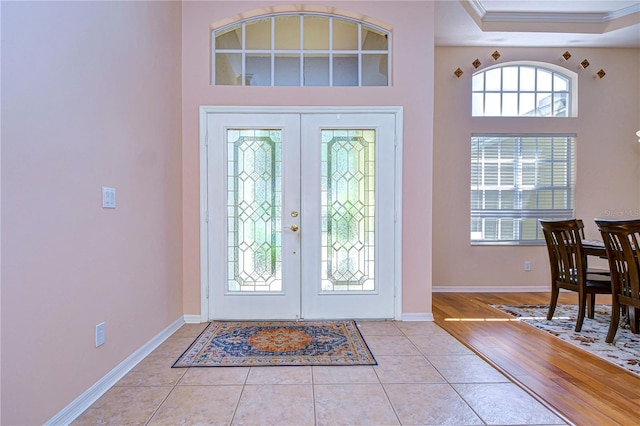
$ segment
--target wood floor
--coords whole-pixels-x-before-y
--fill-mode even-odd
[[[433,293],[433,313],[435,322],[476,352],[517,383],[529,390],[576,425],[640,425],[640,378],[629,372],[575,347],[529,325],[513,321],[499,321],[510,317],[492,308],[487,304],[549,303],[549,293]],[[559,303],[577,303],[577,296],[572,293],[561,293]],[[607,303],[607,296],[598,296],[597,303]]]

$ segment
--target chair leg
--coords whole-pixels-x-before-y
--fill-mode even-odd
[[[584,321],[585,314],[587,302],[587,294],[583,292],[582,291],[579,295],[579,311],[575,329],[576,332],[580,332]]]
[[[594,317],[595,308],[596,294],[591,294],[590,292],[588,295],[587,293],[588,311],[588,315],[587,313],[588,318],[593,319]]]
[[[551,296],[548,313],[547,316],[547,320],[551,320],[555,311],[559,294],[559,288],[552,286]]]
[[[632,333],[637,334],[640,332],[640,309],[638,308],[633,307],[629,306],[628,308],[628,312],[629,322]]]
[[[609,329],[605,341],[607,343],[612,343],[616,334],[618,327],[619,329],[620,315],[620,306],[615,299],[612,301],[611,316],[611,321]]]

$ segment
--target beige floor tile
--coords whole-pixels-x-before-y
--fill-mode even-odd
[[[476,413],[488,424],[510,425],[514,424],[549,425],[565,424],[561,419],[524,391],[513,383],[479,384],[466,383],[452,385],[467,402]]]
[[[124,376],[121,380],[117,382],[115,386],[174,386],[182,377],[186,372],[186,368],[170,368],[176,360],[167,357],[161,354],[151,354],[143,360]]]
[[[199,324],[185,324],[180,327],[170,338],[191,338],[193,341],[210,323],[201,323]]]
[[[421,355],[416,356],[381,356],[377,358],[378,364],[374,368],[381,383],[444,383],[445,381],[441,374]]]
[[[245,385],[232,425],[254,425],[301,426],[314,424],[314,413],[313,390],[312,385]],[[282,367],[270,367],[277,370]]]
[[[251,367],[246,384],[312,384],[311,366],[273,366],[271,367]]]
[[[192,368],[188,368],[186,372],[177,385],[243,385],[246,381],[250,367],[194,367]]]
[[[399,336],[375,336],[367,336],[366,341],[374,357],[389,355],[420,355],[420,352],[407,337],[403,335]]]
[[[401,423],[405,425],[473,425],[484,424],[449,384],[383,384],[384,388]]]
[[[86,425],[142,425],[146,424],[156,410],[171,391],[171,387],[114,387],[109,390],[71,424],[75,426]]]
[[[439,327],[435,322],[429,321],[416,321],[412,322],[406,321],[408,322],[396,322],[397,326],[404,334],[409,336],[416,335],[445,335],[449,336],[449,334]]]
[[[377,384],[345,384],[341,385],[318,385],[314,386],[316,406],[316,425],[399,425],[398,420],[381,385]]]
[[[372,366],[315,366],[312,368],[313,374],[313,384],[336,384],[359,383],[379,383],[379,380]]]
[[[242,386],[177,386],[171,393],[158,410],[148,425],[230,425],[242,391]]]
[[[427,355],[436,354],[474,354],[471,350],[449,334],[434,334],[432,335],[410,335],[409,338],[414,345],[418,348],[420,352]]]
[[[510,382],[507,378],[477,355],[473,354],[471,355],[439,355],[427,356],[428,359],[449,383],[489,383]]]
[[[402,333],[398,327],[396,322],[390,321],[357,321],[358,328],[364,337],[369,336],[379,335],[386,336],[401,336]]]

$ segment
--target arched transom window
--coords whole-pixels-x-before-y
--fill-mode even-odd
[[[567,117],[576,116],[572,97],[576,91],[577,79],[569,70],[562,71],[553,69],[553,65],[549,64],[523,63],[509,63],[483,70],[474,74],[472,80],[472,116],[484,116],[523,117],[527,116],[544,117]]]
[[[212,31],[212,85],[268,86],[390,86],[390,32],[365,23],[340,17],[318,14],[298,13],[263,16],[235,23]]]

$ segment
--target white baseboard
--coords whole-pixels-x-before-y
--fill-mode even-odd
[[[404,321],[411,322],[411,321],[415,322],[420,321],[434,321],[434,318],[432,313],[403,313],[401,316],[401,320]]]
[[[194,314],[190,315],[184,315],[184,322],[187,324],[198,324],[202,322],[201,317],[199,314]]]
[[[441,292],[481,293],[485,293],[490,292],[490,293],[511,292],[547,292],[551,291],[550,286],[545,286],[433,286],[432,292],[436,293]]]
[[[185,316],[179,318],[123,361],[53,417],[44,424],[47,425],[68,425],[87,409],[114,385],[127,373],[169,337],[185,323]]]

